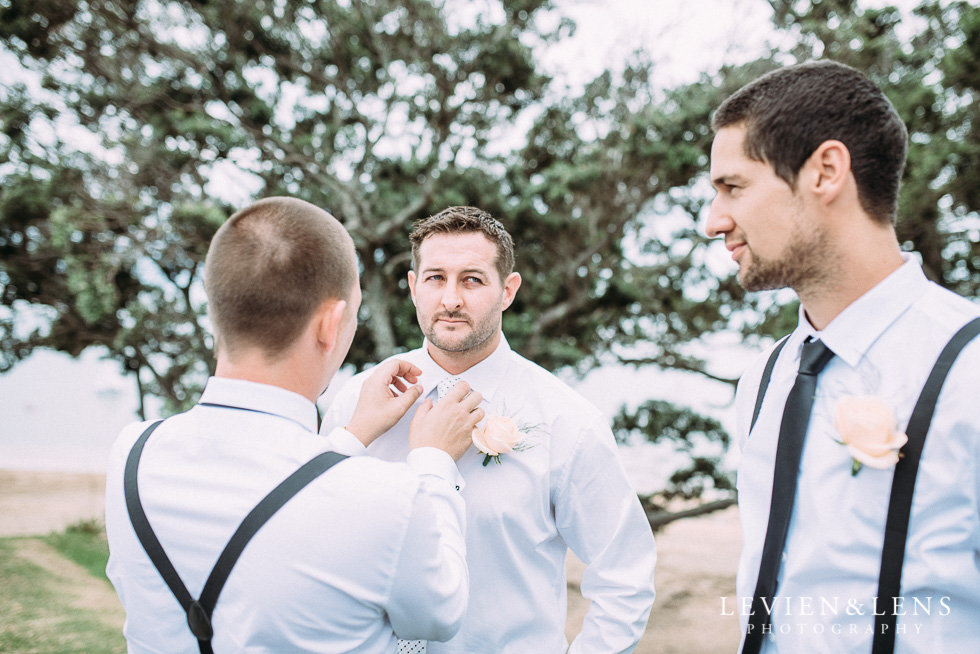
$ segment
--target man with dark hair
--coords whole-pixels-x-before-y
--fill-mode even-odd
[[[890,102],[866,76],[843,64],[821,61],[778,69],[751,83],[726,100],[715,114],[710,176],[717,193],[708,213],[706,234],[724,238],[746,291],[791,287],[801,299],[798,328],[759,357],[741,377],[736,397],[739,447],[738,493],[744,543],[737,579],[744,654],[781,652],[918,653],[973,651],[980,640],[980,428],[975,397],[980,371],[979,307],[927,280],[915,256],[901,251],[893,228],[908,134]]]
[[[317,436],[316,400],[344,360],[354,334],[360,295],[353,242],[338,221],[322,210],[293,198],[267,198],[237,213],[224,223],[211,242],[205,265],[205,286],[215,332],[217,367],[196,407],[166,420],[127,426],[113,447],[107,479],[106,528],[111,556],[106,570],[128,614],[124,630],[130,652],[349,652],[389,654],[397,647],[394,632],[445,641],[458,631],[467,606],[468,581],[463,534],[465,521],[456,462],[469,445],[473,426],[483,417],[479,395],[461,384],[437,408],[425,402],[410,425],[408,465],[335,453],[356,454],[365,447],[354,435],[370,440],[397,422],[421,394],[418,367],[391,359],[369,376],[347,430],[337,428],[325,439]]]
[[[654,539],[642,509],[625,473],[607,420],[596,408],[549,373],[511,350],[501,331],[502,312],[511,305],[522,280],[514,270],[514,243],[502,225],[485,212],[472,207],[452,207],[417,223],[411,236],[414,265],[407,278],[425,339],[421,348],[398,356],[421,368],[422,397],[436,399],[461,379],[483,395],[488,417],[473,432],[473,445],[459,461],[467,510],[467,554],[471,575],[470,607],[459,635],[445,643],[403,643],[399,651],[433,654],[536,654],[632,652],[643,634],[653,600]],[[588,565],[582,581],[582,594],[592,602],[582,630],[569,647],[564,634],[567,608],[566,553],[569,548]],[[363,372],[342,388],[325,415],[324,430],[347,423],[369,379]],[[405,458],[411,409],[400,422],[368,445],[368,454],[396,462]]]

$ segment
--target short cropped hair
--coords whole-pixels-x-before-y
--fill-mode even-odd
[[[514,271],[515,257],[513,239],[502,224],[488,213],[475,207],[463,206],[455,206],[446,209],[434,215],[416,222],[410,235],[412,246],[413,268],[418,271],[420,264],[420,246],[425,239],[434,234],[456,234],[480,232],[496,246],[495,266],[502,283]]]
[[[746,156],[754,160],[767,162],[779,177],[795,188],[799,172],[806,161],[821,144],[829,140],[838,140],[848,148],[861,206],[876,222],[893,225],[896,217],[900,184],[908,147],[908,135],[905,125],[883,92],[862,73],[846,65],[830,61],[817,61],[790,66],[770,72],[745,86],[727,99],[714,114],[712,126],[716,132],[725,127],[745,126],[746,130],[744,145]]]
[[[219,344],[231,352],[243,347],[259,347],[274,361],[294,344],[319,306],[327,299],[348,300],[358,277],[356,256],[351,238],[341,224],[324,210],[296,198],[274,197],[261,200],[234,214],[219,228],[210,245],[205,264],[204,283],[208,299],[208,310]]]

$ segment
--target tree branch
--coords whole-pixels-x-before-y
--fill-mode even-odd
[[[736,387],[738,382],[738,378],[734,378],[724,377],[712,374],[683,358],[677,358],[672,364],[665,361],[663,355],[656,357],[633,358],[621,356],[616,356],[620,363],[633,366],[640,367],[648,365],[655,365],[661,368],[679,370],[697,373],[715,381],[721,382]]]
[[[652,529],[655,531],[674,521],[685,518],[695,517],[722,510],[737,504],[736,498],[729,498],[705,503],[693,508],[675,512],[655,511],[646,511],[646,515]]]

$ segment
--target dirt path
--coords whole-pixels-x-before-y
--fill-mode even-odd
[[[51,587],[64,594],[68,604],[74,608],[88,611],[98,616],[100,622],[107,627],[121,632],[125,614],[116,594],[110,585],[103,580],[95,578],[79,565],[65,558],[48,544],[38,538],[29,538],[15,541],[15,553],[17,557],[43,568],[51,575]]]

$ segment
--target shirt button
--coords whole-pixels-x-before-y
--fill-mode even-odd
[[[458,491],[460,491],[460,487],[458,484],[456,487],[455,485],[455,490]]]

